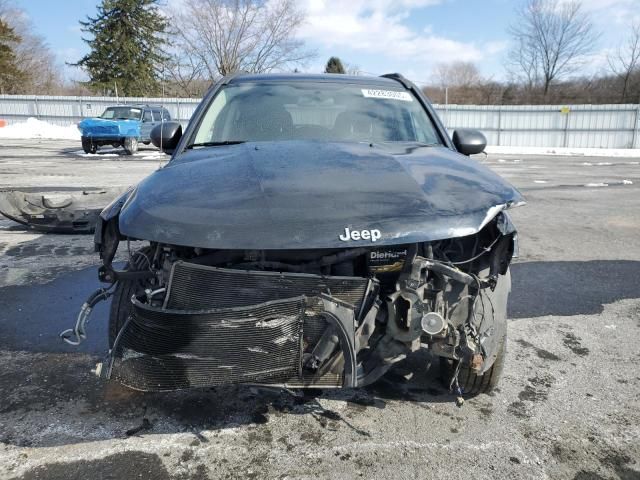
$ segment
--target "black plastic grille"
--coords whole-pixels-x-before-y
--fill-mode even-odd
[[[174,264],[165,306],[169,308],[195,310],[253,305],[263,302],[300,296],[314,296],[325,293],[354,306],[357,312],[363,299],[368,282],[367,278],[324,276],[309,274],[266,272],[227,269],[205,266],[179,261]]]

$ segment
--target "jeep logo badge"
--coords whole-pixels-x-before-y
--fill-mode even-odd
[[[374,242],[381,238],[381,234],[380,230],[375,229],[369,230],[351,230],[347,227],[342,235],[339,236],[341,241],[360,240],[370,240]]]

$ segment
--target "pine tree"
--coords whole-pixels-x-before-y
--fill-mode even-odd
[[[0,18],[0,94],[13,93],[19,91],[22,80],[26,75],[20,70],[14,50],[14,45],[20,42],[20,37],[16,35],[13,29]]]
[[[344,74],[346,73],[341,61],[338,57],[331,56],[328,61],[325,68],[325,73],[331,73]]]
[[[84,68],[91,79],[87,83],[92,90],[100,92],[106,91],[125,96],[149,96],[157,93],[159,89],[159,79],[158,70],[160,65],[166,58],[162,48],[165,42],[164,37],[167,27],[167,21],[159,13],[157,5],[158,0],[102,0],[95,18],[87,17],[87,21],[81,21],[82,32],[92,35],[92,39],[83,39],[92,50],[74,65]]]

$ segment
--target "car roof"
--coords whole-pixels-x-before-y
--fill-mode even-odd
[[[105,108],[126,107],[132,108],[137,108],[144,109],[142,108],[157,109],[166,109],[164,106],[160,105],[154,105],[135,103],[131,103],[133,104],[119,104],[111,105]]]
[[[285,83],[296,82],[318,82],[345,83],[393,87],[402,87],[402,83],[397,80],[392,78],[368,76],[337,74],[318,74],[296,73],[271,73],[269,74],[241,74],[230,77],[226,82],[230,84],[248,83],[269,82],[281,82]]]

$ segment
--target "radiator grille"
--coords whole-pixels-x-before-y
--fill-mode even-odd
[[[250,271],[227,269],[205,266],[179,261],[174,264],[165,306],[169,308],[195,310],[253,305],[257,303],[300,296],[314,296],[325,293],[354,306],[357,312],[367,289],[368,279],[357,277],[341,277],[306,274]]]
[[[89,132],[89,135],[109,135],[118,134],[119,130],[117,126],[92,126]]]

